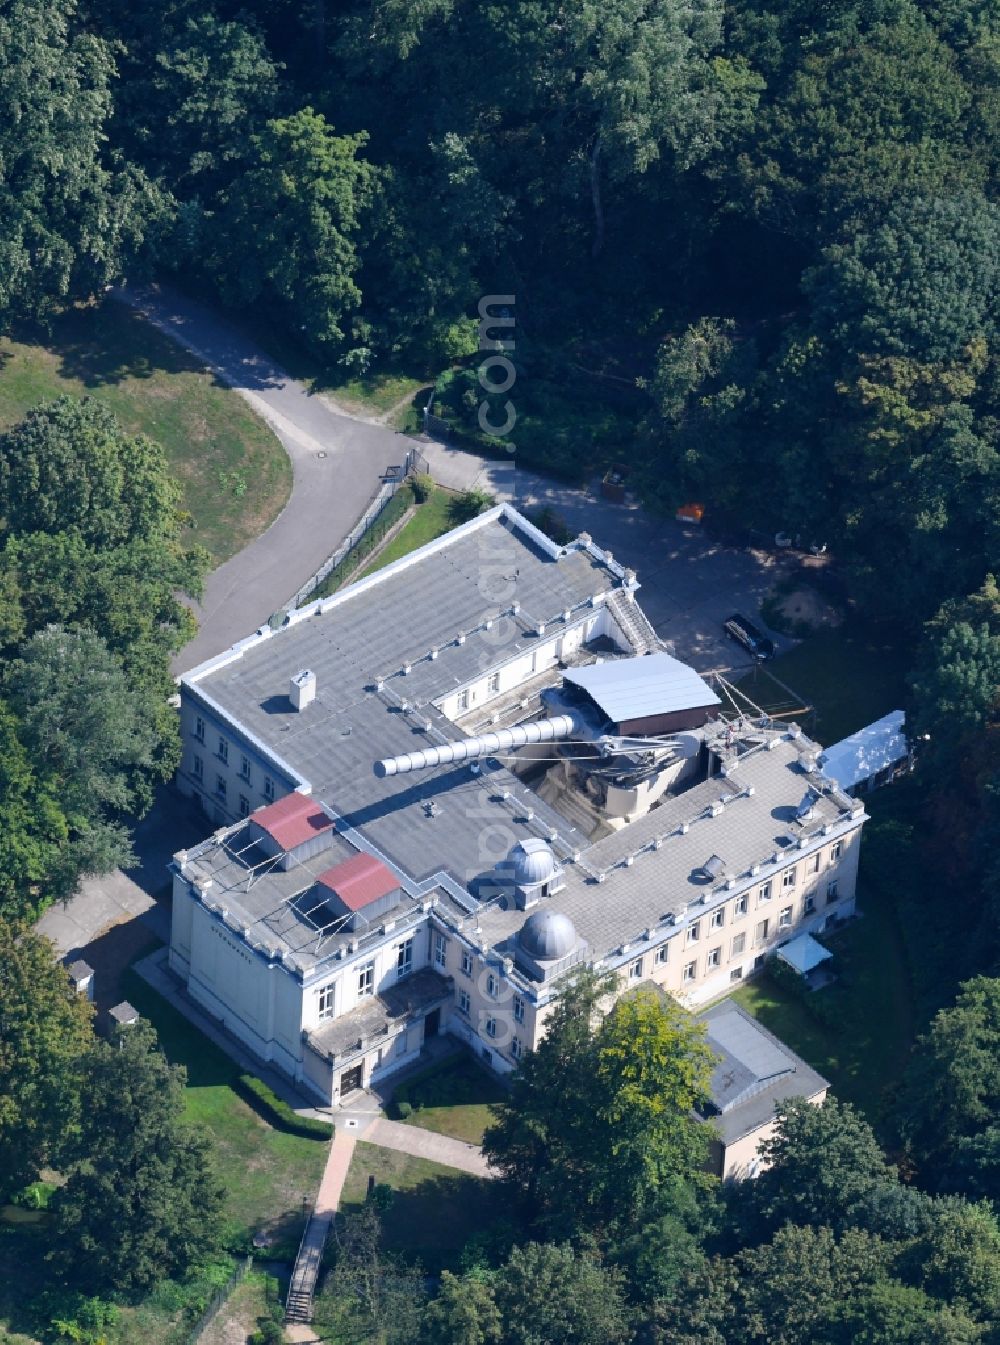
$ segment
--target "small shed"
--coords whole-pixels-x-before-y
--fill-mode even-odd
[[[811,935],[804,932],[782,946],[777,950],[777,957],[791,967],[802,976],[806,976],[823,963],[831,958],[832,954]]]
[[[564,674],[564,684],[578,689],[622,734],[643,736],[699,727],[718,716],[721,700],[704,680],[692,669],[666,653],[658,651],[639,657],[602,662],[567,670]]]
[[[132,1025],[137,1022],[140,1016],[138,1011],[127,1001],[123,1001],[109,1009],[109,1015],[114,1025],[123,1027]]]
[[[78,958],[67,966],[67,972],[74,990],[79,994],[85,995],[89,1002],[94,1003],[94,971],[87,962]]]
[[[866,792],[887,782],[909,766],[910,750],[904,731],[904,712],[898,709],[824,750],[819,759],[820,768],[846,793]]]

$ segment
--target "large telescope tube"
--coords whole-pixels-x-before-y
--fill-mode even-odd
[[[451,763],[458,763],[500,753],[505,754],[519,747],[569,738],[584,731],[583,721],[570,714],[563,714],[439,746],[378,761],[374,765],[374,774],[381,778]]]

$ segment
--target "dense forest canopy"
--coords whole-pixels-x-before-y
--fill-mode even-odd
[[[584,977],[563,1000],[487,1137],[512,1222],[429,1290],[420,1268],[383,1257],[374,1202],[343,1232],[323,1309],[336,1339],[440,1345],[641,1342],[645,1345],[998,1345],[1000,1289],[1000,860],[1000,365],[996,356],[1000,267],[1000,11],[995,0],[140,0],[0,0],[0,330],[91,300],[112,283],[160,277],[256,320],[323,374],[406,368],[434,380],[437,408],[466,443],[489,451],[474,361],[481,296],[515,295],[518,459],[569,479],[618,462],[654,511],[701,499],[717,521],[766,534],[786,529],[830,544],[854,611],[912,651],[907,713],[923,759],[912,817],[868,828],[867,862],[908,886],[907,914],[943,947],[941,893],[962,893],[957,953],[933,990],[904,1079],[876,1126],[839,1103],[783,1110],[760,1181],[723,1189],[703,1174],[704,1129],[693,1121],[708,1069],[703,1041],[681,1013],[638,999],[600,1018],[600,986]],[[182,1083],[143,1028],[121,1049],[93,1041],[89,1016],[29,920],[86,876],[129,861],[129,827],[178,760],[168,659],[194,632],[182,595],[198,596],[208,557],[190,545],[163,451],[89,399],[40,405],[0,438],[0,1196],[56,1165],[67,1180],[54,1202],[55,1260],[92,1291],[130,1295],[202,1258],[222,1236],[206,1144],[180,1120]]]

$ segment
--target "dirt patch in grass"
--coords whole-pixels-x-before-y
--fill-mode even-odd
[[[16,423],[32,407],[64,394],[95,397],[107,404],[127,431],[144,433],[162,444],[183,494],[182,505],[190,518],[191,538],[205,546],[218,563],[237,552],[275,520],[291,490],[291,465],[277,437],[236,393],[222,385],[193,358],[134,311],[108,300],[102,304],[76,309],[57,319],[49,333],[22,326],[0,341],[0,428]]]

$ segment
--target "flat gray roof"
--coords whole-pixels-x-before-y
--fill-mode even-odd
[[[697,1017],[705,1027],[708,1043],[718,1058],[711,1082],[712,1099],[720,1114],[711,1117],[725,1144],[729,1145],[773,1119],[776,1104],[794,1097],[812,1098],[829,1086],[827,1081],[731,998],[715,1004]]]
[[[635,955],[642,951],[644,930],[658,943],[681,918],[696,918],[740,889],[766,879],[769,867],[784,866],[800,848],[820,844],[826,827],[850,821],[849,799],[839,803],[831,791],[819,794],[811,817],[803,823],[794,819],[805,781],[801,760],[802,741],[777,730],[757,732],[742,755],[731,757],[726,778],[715,776],[663,801],[643,817],[582,849],[580,861],[566,866],[566,887],[549,899],[553,908],[567,915],[596,956],[606,956],[632,942]],[[494,905],[482,912],[479,920],[485,939],[500,946],[523,924],[524,913]],[[702,868],[715,855],[725,866],[719,879],[711,879]],[[781,906],[780,893],[772,898],[775,910]],[[721,729],[715,741],[724,743],[726,731]]]
[[[626,672],[620,659],[596,663],[583,668],[567,670],[564,680],[582,688],[614,723],[685,710],[722,704],[720,698],[693,669],[664,652],[654,652],[644,656]]]
[[[625,572],[591,543],[558,548],[505,506],[299,614],[279,631],[264,630],[181,678],[184,692],[229,718],[310,784],[313,795],[338,816],[337,855],[327,850],[310,862],[326,867],[360,848],[387,862],[415,902],[432,889],[468,891],[518,840],[545,838],[566,871],[566,887],[549,900],[572,921],[596,957],[612,957],[629,940],[686,912],[690,904],[722,899],[700,868],[714,853],[723,859],[726,876],[748,883],[748,869],[850,817],[851,801],[822,792],[808,820],[794,820],[809,779],[799,765],[800,752],[813,746],[780,730],[758,732],[729,743],[725,726],[712,731],[730,772],[657,804],[647,816],[593,843],[497,759],[449,766],[379,779],[372,771],[375,760],[464,737],[433,703],[507,657],[522,655],[537,645],[539,625],[550,635],[627,582]],[[312,932],[280,907],[304,885],[302,873],[268,872],[265,882],[248,883],[231,846],[209,843],[188,854],[199,875],[217,865],[216,896],[225,887],[234,917],[254,926],[253,936],[314,960]],[[525,917],[495,901],[478,916],[483,938],[495,947],[511,937]],[[297,713],[288,699],[289,679],[304,667],[317,674],[316,699]],[[654,668],[683,667],[651,655],[636,662]]]

